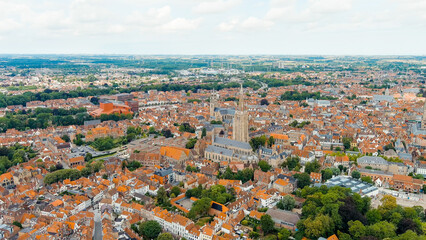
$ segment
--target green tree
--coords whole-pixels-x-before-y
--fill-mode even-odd
[[[197,138],[192,138],[186,143],[185,147],[188,149],[193,149],[195,145],[197,142]]]
[[[371,178],[372,177],[366,176],[362,177],[361,176],[361,180],[364,182],[368,183],[373,184],[373,182]]]
[[[354,170],[351,174],[352,178],[359,179],[361,176],[360,172],[355,170],[355,172]]]
[[[291,233],[288,229],[284,228],[282,228],[278,233],[278,239],[281,240],[288,240],[291,235]]]
[[[162,230],[161,226],[157,221],[151,220],[152,221],[147,221],[140,224],[139,229],[140,234],[144,236],[144,238],[149,239],[155,239],[158,237]]]
[[[322,175],[322,180],[325,181],[332,178],[333,176],[333,171],[330,169],[326,169],[321,171]]]
[[[280,209],[289,211],[293,209],[295,206],[295,200],[291,195],[288,195],[284,196],[282,200],[281,200],[277,203],[277,207]]]
[[[396,228],[394,224],[384,221],[382,221],[377,223],[376,223],[367,227],[367,233],[368,235],[376,237],[380,239],[391,238],[396,236],[396,232],[395,234]]]
[[[210,209],[212,200],[211,199],[207,197],[204,197],[194,202],[192,207],[188,214],[188,217],[192,219],[196,219],[198,216],[202,216],[206,215],[209,210]]]
[[[64,135],[60,138],[66,142],[70,142],[70,137],[68,135]]]
[[[343,137],[342,141],[345,149],[350,149],[351,144],[352,140],[352,138]]]
[[[267,141],[269,147],[273,147],[271,146],[275,144],[275,140],[273,136],[270,136]]]
[[[171,190],[171,193],[175,195],[176,196],[180,195],[181,191],[181,190],[178,186],[174,186]]]
[[[274,227],[275,224],[270,215],[265,214],[265,215],[262,216],[260,220],[260,223],[262,231],[266,234],[265,235],[274,231],[275,228]]]
[[[259,161],[258,165],[264,173],[265,172],[266,172],[270,170],[271,169],[271,165],[267,164],[269,163],[263,160],[262,160],[260,161]]]
[[[409,230],[404,233],[400,235],[393,239],[396,240],[426,240],[426,235],[422,235],[420,236],[416,234],[416,233],[411,230]]]
[[[202,131],[201,138],[207,137],[206,136],[207,132],[206,128],[203,128]]]
[[[401,213],[397,212],[393,212],[387,220],[392,223],[396,225],[402,220],[403,216],[402,217]]]
[[[332,218],[327,215],[320,214],[315,217],[308,217],[303,223],[305,227],[305,233],[307,237],[316,239],[320,237],[326,237],[332,235],[334,231],[335,227]]]
[[[382,219],[382,217],[379,211],[380,210],[374,209],[369,210],[366,214],[366,217],[369,225],[371,225],[381,221]]]
[[[86,162],[90,161],[93,157],[91,153],[87,153],[85,156],[85,158],[84,158]]]
[[[254,231],[253,231],[249,233],[249,237],[255,239],[259,238],[260,234]]]
[[[321,167],[321,166],[317,160],[314,160],[316,161],[306,163],[305,168],[305,173],[311,174],[309,173],[313,172],[319,172],[319,171]]]
[[[148,131],[149,134],[156,134],[157,133],[154,127],[150,127]]]
[[[167,196],[167,194],[164,188],[165,187],[160,187],[158,191],[157,192],[157,197],[156,195],[157,201],[157,202],[159,205],[163,205],[167,203],[168,201],[169,203],[169,200]]]
[[[357,220],[355,221],[349,221],[348,224],[349,228],[349,232],[355,240],[357,240],[366,235],[366,231],[367,229],[364,225],[364,224]]]
[[[285,162],[284,161],[282,165],[280,166],[285,167],[287,167],[290,171],[294,169],[299,166],[300,168],[300,158],[296,156],[294,157],[288,157]]]
[[[337,235],[339,239],[340,240],[353,240],[349,234],[341,232],[340,230],[337,231]]]
[[[14,225],[22,229],[23,227],[21,223],[17,221],[15,221],[11,224]]]
[[[173,236],[169,233],[165,232],[167,233],[162,233],[158,236],[157,240],[174,240]]]
[[[297,180],[297,187],[301,189],[302,189],[306,186],[309,186],[311,184],[310,175],[307,173],[303,173],[299,174],[295,174],[294,176]]]
[[[250,139],[249,143],[251,146],[253,150],[254,151],[258,150],[260,147],[265,146],[265,145],[267,141],[266,137],[264,134],[263,136],[257,137]]]

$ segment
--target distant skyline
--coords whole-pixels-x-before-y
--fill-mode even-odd
[[[118,54],[151,55],[159,54],[172,55],[223,55],[248,55],[252,54],[263,55],[426,55],[426,0],[420,0],[228,0],[176,0],[172,1],[158,0],[59,0],[0,0],[0,54]]]

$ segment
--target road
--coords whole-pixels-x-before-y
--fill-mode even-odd
[[[93,235],[94,240],[102,240],[102,229],[101,214],[99,209],[95,209],[94,212],[94,218],[95,224],[94,237]]]
[[[426,208],[426,204],[425,197],[423,194],[412,194],[416,197],[420,199],[414,200],[413,200],[406,198],[396,197],[397,204],[402,206],[405,207],[421,206],[424,208]],[[380,199],[382,198],[384,194],[390,194],[382,190],[376,197],[372,198],[371,205],[373,208],[377,208],[380,204],[381,205]],[[400,193],[403,195],[408,195],[405,193]]]

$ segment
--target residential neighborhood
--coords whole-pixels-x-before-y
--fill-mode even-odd
[[[354,226],[372,229],[378,224],[397,226],[390,238],[411,231],[420,236],[425,232],[426,184],[426,109],[424,75],[411,71],[338,70],[275,72],[246,72],[236,69],[187,68],[185,74],[173,73],[177,85],[169,85],[167,75],[145,74],[142,78],[129,75],[135,69],[111,68],[69,83],[68,75],[60,81],[52,75],[35,72],[25,76],[7,74],[13,69],[5,67],[0,69],[4,86],[22,82],[24,86],[37,86],[28,93],[24,90],[9,90],[1,96],[0,143],[0,239],[158,239],[164,234],[174,239],[206,240],[221,239],[358,239]],[[143,84],[150,81],[156,89],[136,89],[126,83]],[[382,221],[369,218],[370,214],[376,214]],[[407,227],[404,221],[417,223]],[[373,231],[369,235],[383,239]],[[216,81],[214,85],[205,85],[210,81]],[[69,94],[57,98],[54,94]],[[420,88],[416,81],[424,83]],[[385,88],[376,88],[383,83]]]

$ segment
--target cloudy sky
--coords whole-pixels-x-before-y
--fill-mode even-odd
[[[426,55],[426,0],[167,0],[0,0],[0,53],[57,53],[90,54],[331,54],[372,55],[379,54],[390,55],[397,54]]]

